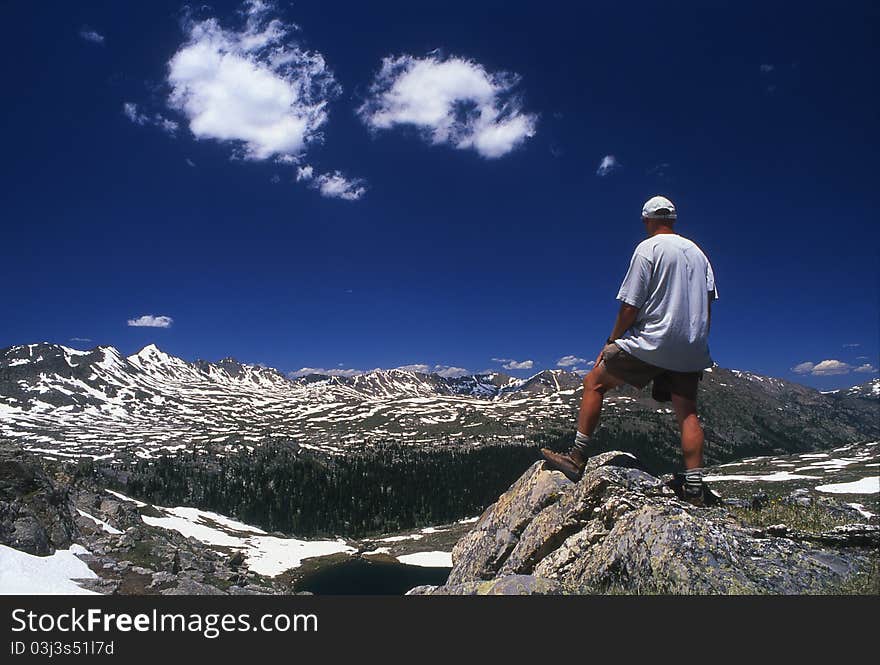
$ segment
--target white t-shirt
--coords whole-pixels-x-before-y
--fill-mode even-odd
[[[643,241],[636,247],[629,268],[616,298],[640,309],[635,322],[615,343],[634,356],[652,365],[666,369],[684,372],[699,371],[712,366],[708,343],[708,302],[718,298],[713,271],[708,259],[695,243],[677,234],[658,234]]]

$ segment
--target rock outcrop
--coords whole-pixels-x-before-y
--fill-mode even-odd
[[[537,461],[489,508],[453,550],[453,568],[445,585],[438,587],[416,587],[409,594],[660,593],[683,594],[791,594],[823,592],[867,567],[877,543],[877,527],[866,524],[815,537],[743,527],[723,506],[699,509],[678,499],[665,481],[643,471],[632,455],[615,451],[591,457],[581,481],[574,483]]]
[[[55,482],[33,458],[10,444],[0,443],[0,542],[33,555],[43,556],[70,546],[77,531],[72,512],[72,498],[68,487]]]
[[[106,492],[102,485],[88,479],[71,477],[62,465],[42,460],[32,453],[20,450],[16,444],[0,441],[0,544],[38,556],[44,556],[77,543],[88,551],[77,555],[99,576],[95,579],[80,580],[80,586],[104,594],[214,595],[219,594],[239,595],[291,593],[289,588],[249,571],[240,553],[222,554],[213,547],[172,530],[151,527],[141,518],[153,508],[121,500]]]

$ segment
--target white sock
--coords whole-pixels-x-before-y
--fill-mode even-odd
[[[582,456],[587,457],[587,452],[589,448],[589,436],[582,433],[578,431],[575,438],[575,442],[572,447],[572,451],[578,451]]]
[[[701,490],[704,471],[703,467],[696,467],[698,468],[689,469],[684,472],[684,479],[685,477],[684,487],[687,494],[699,494]]]

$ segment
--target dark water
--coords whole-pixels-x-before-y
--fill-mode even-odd
[[[421,585],[440,585],[446,581],[451,568],[414,566],[397,563],[356,558],[320,569],[303,577],[296,585],[296,591],[307,591],[321,595],[343,594],[348,595],[401,595],[413,587]]]

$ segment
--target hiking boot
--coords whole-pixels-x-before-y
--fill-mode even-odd
[[[685,502],[693,506],[703,508],[707,506],[705,499],[703,491],[698,492],[700,493],[692,494],[685,491],[681,499]]]
[[[683,487],[681,499],[690,504],[697,507],[711,507],[719,505],[723,503],[721,495],[714,491],[704,483],[701,483],[700,491],[695,494],[690,494]]]
[[[567,478],[573,482],[577,482],[581,477],[587,460],[577,451],[572,450],[567,453],[559,453],[547,448],[542,448],[541,452],[547,463],[550,468],[561,471]]]

